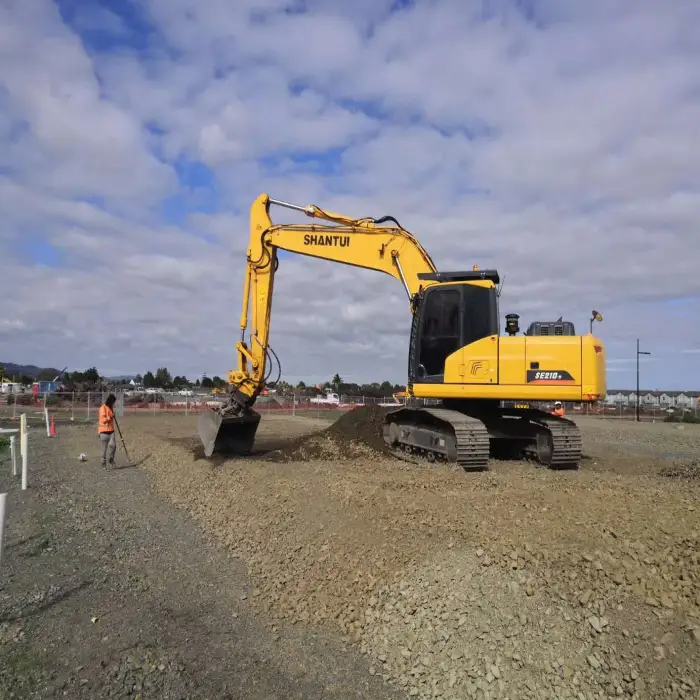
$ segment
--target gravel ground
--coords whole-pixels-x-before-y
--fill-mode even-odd
[[[489,472],[475,475],[449,469],[420,468],[373,455],[344,459],[345,444],[324,444],[323,459],[279,463],[264,459],[266,450],[279,449],[281,440],[323,427],[322,423],[276,415],[263,421],[259,435],[260,458],[226,460],[214,465],[198,457],[193,444],[194,422],[169,417],[167,426],[143,421],[129,429],[141,451],[153,453],[144,463],[158,490],[190,514],[217,538],[222,547],[247,562],[253,577],[252,605],[271,620],[316,629],[324,626],[340,630],[346,643],[367,655],[370,674],[417,698],[697,698],[700,690],[700,520],[698,464],[690,458],[662,460],[658,454],[698,455],[699,427],[581,419],[586,456],[578,472],[553,472],[514,462],[494,462]]]
[[[86,698],[385,697],[509,699],[700,698],[700,467],[697,461],[700,427],[581,418],[586,458],[577,472],[554,472],[515,462],[493,462],[488,473],[468,474],[450,468],[423,468],[379,456],[361,444],[317,436],[300,452],[301,436],[328,426],[324,421],[275,415],[263,419],[254,458],[209,461],[202,458],[193,417],[126,417],[123,427],[138,467],[105,474],[97,468],[94,429],[65,429],[56,440],[35,439],[37,471],[28,494],[14,491],[8,563],[0,596],[0,644],[10,660],[0,671],[0,687],[12,687],[16,698],[64,697]],[[87,465],[76,461],[80,451],[91,456]]]
[[[94,427],[61,428],[56,439],[48,439],[39,431],[30,434],[30,488],[22,493],[7,461],[0,462],[0,491],[8,492],[9,517],[0,580],[0,700],[129,698],[133,700],[318,698],[386,698],[403,696],[368,673],[368,661],[356,650],[346,650],[337,634],[270,621],[252,604],[254,588],[242,564],[211,544],[210,537],[180,511],[153,491],[143,466],[101,471]],[[76,457],[83,451],[89,460],[82,464]]]

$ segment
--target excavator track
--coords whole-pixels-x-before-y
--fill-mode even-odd
[[[458,411],[440,408],[405,408],[389,412],[386,416],[384,435],[386,442],[393,448],[392,453],[401,460],[421,464],[439,462],[455,463],[461,468],[467,471],[481,471],[488,468],[490,445],[489,434],[483,422]]]
[[[572,421],[535,409],[503,409],[495,413],[484,413],[483,419],[455,410],[443,408],[413,407],[387,412],[384,430],[384,438],[391,448],[394,456],[404,461],[424,466],[438,464],[453,464],[466,471],[480,471],[488,469],[492,441],[506,445],[516,456],[532,458],[542,466],[552,469],[578,469],[582,454],[582,437],[578,426]]]
[[[566,419],[548,415],[538,411],[536,415],[527,417],[538,429],[536,449],[538,461],[544,466],[554,469],[577,469],[582,456],[582,437],[579,427],[573,422]]]

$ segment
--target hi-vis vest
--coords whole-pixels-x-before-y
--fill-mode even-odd
[[[105,404],[102,404],[98,411],[98,433],[107,432],[114,432],[114,424],[113,420],[114,416],[114,411]]]

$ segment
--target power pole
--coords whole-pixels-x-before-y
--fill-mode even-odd
[[[636,422],[640,422],[640,364],[639,359],[640,355],[650,355],[650,352],[640,351],[640,342],[637,338],[636,353]]]

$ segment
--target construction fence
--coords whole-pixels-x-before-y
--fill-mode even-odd
[[[37,396],[29,394],[0,394],[0,420],[17,420],[24,413],[30,421],[39,420],[43,422],[45,406],[56,421],[91,422],[96,420],[99,406],[106,399],[108,392],[83,392],[51,393]],[[402,406],[394,397],[340,396],[336,403],[319,401],[310,396],[259,396],[254,409],[263,414],[278,414],[305,415],[311,417],[329,417],[362,405]],[[184,396],[176,392],[165,392],[135,395],[128,392],[114,392],[117,397],[115,411],[118,417],[131,414],[151,415],[156,416],[169,413],[190,415],[201,412],[208,406],[214,407],[222,401],[222,397],[208,394]],[[601,418],[634,420],[636,411],[634,403],[621,403],[615,404],[599,402],[591,404],[564,403],[567,416],[587,415]],[[640,408],[640,419],[647,421],[662,421],[670,414],[668,407],[643,404]],[[677,419],[700,419],[699,406],[689,407],[672,407],[673,413]],[[529,403],[533,407],[549,408],[549,404]],[[430,405],[438,402],[426,400],[425,404]]]
[[[98,408],[111,392],[96,391],[92,392],[59,392],[40,395],[24,394],[0,394],[0,420],[18,420],[22,414],[26,414],[29,420],[45,420],[45,407],[56,421],[85,422],[96,421]],[[209,394],[187,396],[174,392],[160,392],[156,394],[133,394],[126,392],[114,391],[116,397],[115,412],[118,417],[131,414],[151,415],[155,416],[169,413],[189,415],[199,413],[208,407],[215,407],[223,401],[223,397]],[[384,399],[372,397],[342,397],[338,403],[315,402],[312,397],[286,397],[259,396],[255,405],[256,410],[262,413],[287,413],[323,417],[330,412],[339,413],[358,405],[387,403],[397,405],[392,398]]]

